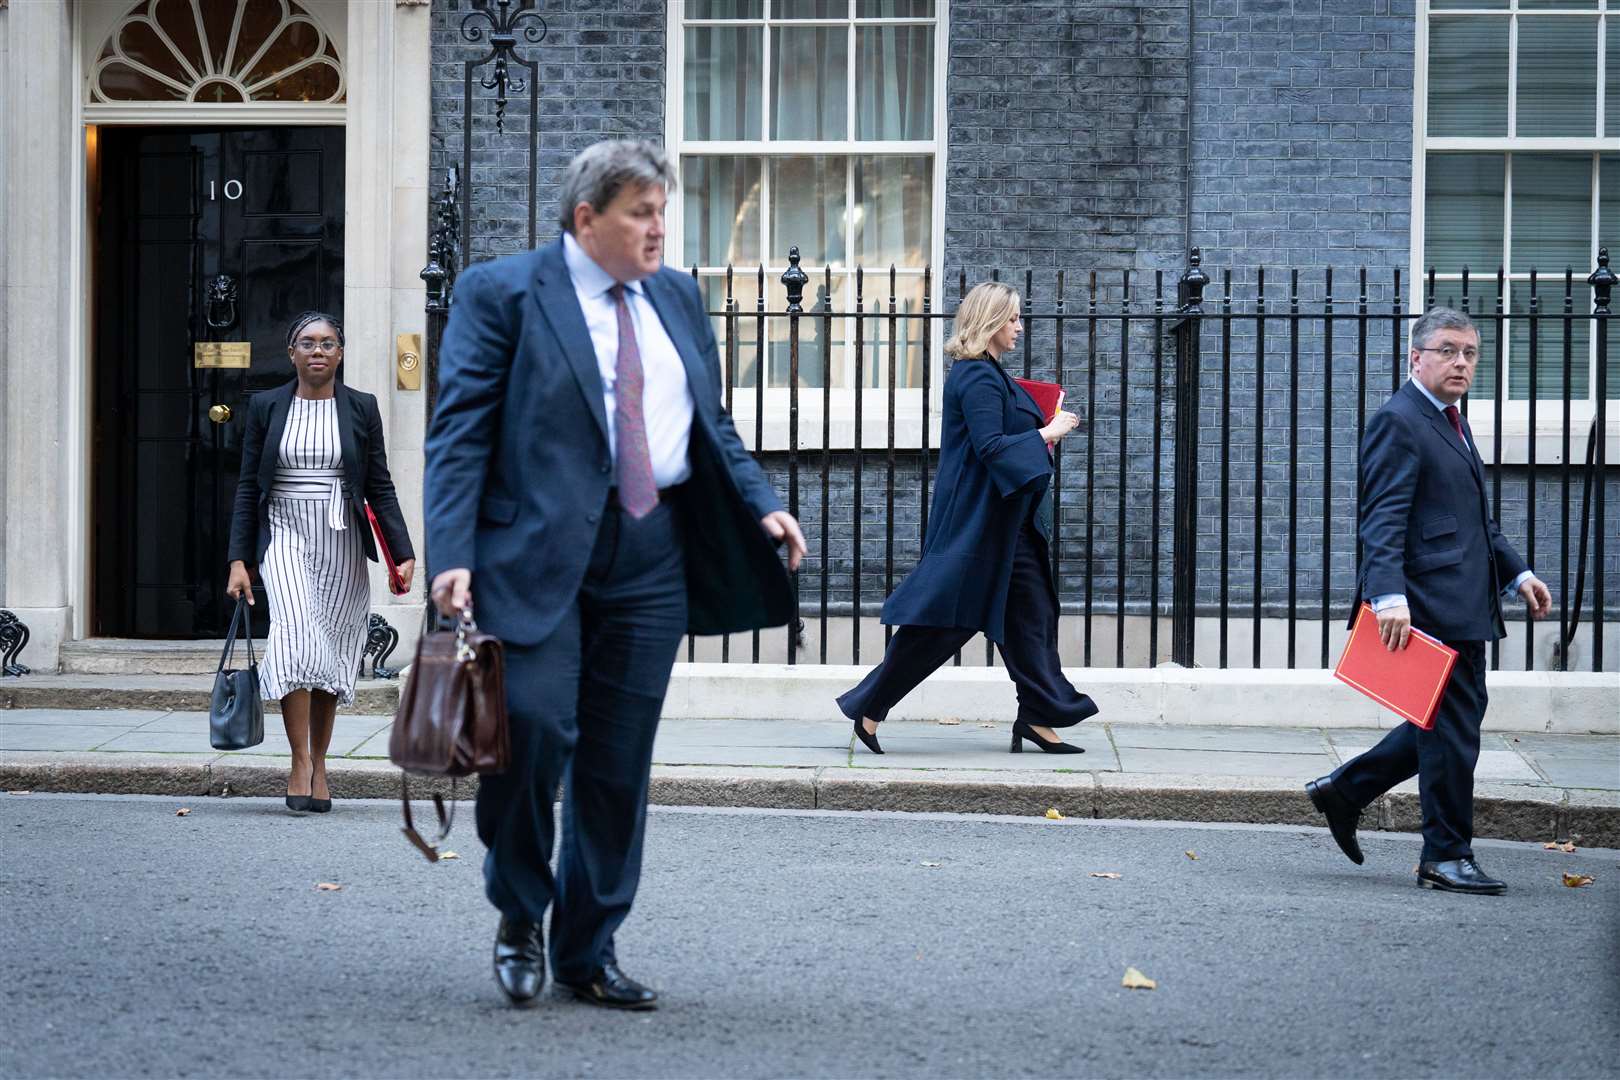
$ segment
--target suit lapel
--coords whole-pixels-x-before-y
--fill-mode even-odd
[[[340,447],[345,475],[349,482],[351,492],[357,501],[363,499],[363,488],[360,478],[360,464],[356,429],[360,421],[357,415],[358,401],[340,381],[335,387],[335,410],[339,419],[339,431]]]
[[[1409,400],[1427,420],[1435,436],[1439,438],[1468,464],[1471,474],[1475,474],[1477,482],[1476,457],[1469,448],[1464,446],[1449,421],[1412,383],[1410,378],[1402,389],[1409,395]]]
[[[606,441],[608,437],[608,426],[605,413],[604,392],[596,354],[572,280],[568,274],[560,239],[542,250],[535,295],[542,314],[562,345],[563,357],[576,379],[591,414]]]
[[[703,400],[703,390],[712,383],[712,377],[704,368],[702,355],[686,319],[677,318],[679,298],[666,293],[661,274],[655,274],[642,282],[647,297],[682,361],[686,371],[688,383],[695,404]]]
[[[291,401],[296,389],[296,376],[291,382],[275,390],[262,392],[268,395],[269,415],[266,422],[264,442],[260,452],[259,473],[259,484],[261,496],[267,496],[273,484],[279,457],[279,447],[283,436]]]

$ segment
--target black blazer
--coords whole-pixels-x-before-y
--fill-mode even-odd
[[[382,424],[375,396],[337,384],[335,396],[344,473],[344,492],[350,515],[349,527],[359,529],[368,559],[379,561],[371,528],[363,509],[368,501],[377,516],[394,559],[399,563],[415,557],[387,464]],[[257,566],[270,542],[268,501],[277,466],[277,453],[297,383],[296,378],[281,388],[255,394],[249,402],[243,441],[241,467],[235,495],[228,559]]]
[[[534,251],[475,264],[460,274],[440,353],[439,394],[426,441],[425,524],[430,572],[469,568],[480,627],[515,645],[532,645],[546,638],[569,610],[584,578],[613,481],[602,385],[594,349],[559,241]],[[759,519],[783,507],[761,469],[745,448],[723,406],[719,357],[711,321],[691,276],[666,267],[644,281],[647,296],[685,366],[694,407],[689,451],[692,474],[676,502],[685,544],[689,633],[716,634],[786,624],[794,615],[793,585]]]
[[[1475,449],[1465,449],[1444,415],[1409,380],[1370,420],[1361,448],[1362,509],[1360,523],[1363,560],[1352,618],[1363,599],[1394,593],[1406,595],[1414,627],[1447,641],[1494,641],[1505,634],[1499,595],[1527,566],[1502,533],[1489,508],[1483,465]],[[1462,420],[1470,448],[1474,445],[1472,429]]]

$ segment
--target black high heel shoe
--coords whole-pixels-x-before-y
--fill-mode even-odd
[[[875,733],[868,733],[864,728],[862,717],[857,716],[853,722],[853,729],[856,736],[867,748],[871,752],[875,754],[884,754]]]
[[[311,792],[309,810],[314,813],[326,813],[330,812],[332,805],[332,800],[330,797],[323,799],[313,797],[313,782]]]
[[[1077,754],[1085,752],[1084,748],[1059,741],[1049,741],[1036,734],[1030,726],[1019,720],[1013,725],[1010,749],[1009,753],[1022,753],[1022,740],[1028,740],[1038,746],[1044,753],[1057,754]]]
[[[288,794],[285,798],[287,808],[291,811],[299,813],[309,812],[312,807],[312,797],[305,795],[294,795]]]

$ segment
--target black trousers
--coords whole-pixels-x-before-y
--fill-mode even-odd
[[[1073,726],[1098,711],[1089,696],[1078,692],[1062,673],[1058,650],[1058,612],[1044,540],[1028,522],[1021,529],[1015,549],[1005,621],[1005,641],[998,646],[1007,670],[1017,689],[1018,718],[1026,723],[1054,728]],[[852,721],[863,716],[881,723],[893,706],[948,660],[979,631],[973,629],[900,626],[893,635],[883,659],[860,684],[837,699],[841,709]]]
[[[1395,786],[1418,775],[1423,839],[1422,861],[1442,861],[1471,857],[1474,771],[1479,755],[1481,726],[1487,703],[1485,645],[1481,642],[1446,642],[1459,653],[1431,730],[1427,732],[1405,721],[1388,733],[1377,745],[1343,765],[1331,777],[1334,787],[1359,807],[1364,807]]]
[[[666,502],[638,521],[609,505],[585,577],[571,609],[551,637],[532,647],[507,647],[505,675],[513,741],[513,767],[507,774],[481,778],[476,807],[479,837],[488,848],[484,864],[486,896],[504,915],[540,921],[551,907],[550,948],[553,973],[561,981],[584,982],[607,962],[616,962],[612,937],[630,911],[639,880],[647,795],[654,738],[678,645],[685,632],[687,604],[682,547],[671,506]],[[562,782],[563,834],[555,876],[549,868],[556,834],[552,804]]]

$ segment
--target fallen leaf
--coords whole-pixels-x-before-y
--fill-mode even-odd
[[[459,859],[459,854],[453,851],[446,851],[439,854],[438,859],[441,861],[446,860]]]
[[[1563,872],[1562,876],[1563,884],[1568,887],[1575,888],[1583,887],[1592,884],[1595,879],[1592,875]]]
[[[177,809],[175,813],[177,817],[181,817],[188,816],[191,812],[190,808],[184,807]]]
[[[1054,807],[1047,810],[1045,814],[1045,818],[1052,820],[1064,820],[1064,815]]]
[[[942,718],[937,721],[937,723],[942,726],[958,726],[963,722],[959,719],[955,718]]]
[[[1567,853],[1572,853],[1577,850],[1576,846],[1570,841],[1559,842],[1555,841],[1544,844],[1544,849],[1549,850],[1555,850]]]
[[[923,861],[919,864],[923,867],[932,868],[938,868],[944,865],[940,862],[934,861]]]
[[[1156,981],[1147,977],[1133,967],[1127,966],[1121,985],[1125,988],[1154,990],[1158,987]]]
[[[321,882],[316,884],[316,889],[320,891],[340,891],[343,887],[341,884],[332,882]]]
[[[983,728],[993,729],[999,726],[993,722],[980,722],[979,726]]]
[[[1117,872],[1091,872],[1089,876],[1094,878],[1109,879],[1117,879],[1121,878],[1121,874]]]
[[[1185,853],[1186,857],[1193,861],[1197,861],[1198,857],[1193,850],[1187,850]]]
[[[31,795],[33,791],[29,790],[10,790],[7,794],[21,796]]]

